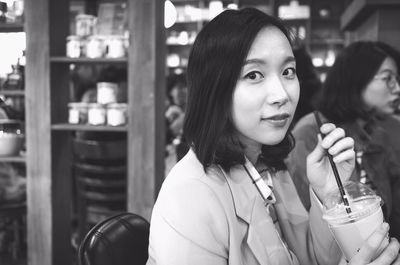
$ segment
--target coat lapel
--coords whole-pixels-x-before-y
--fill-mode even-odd
[[[229,175],[224,173],[225,177],[230,188],[237,217],[245,222],[248,226],[247,236],[246,240],[250,249],[260,264],[273,264],[273,260],[269,260],[276,253],[280,252],[281,248],[281,242],[271,218],[267,211],[263,201],[256,188],[242,166],[238,166],[231,169]],[[287,264],[290,264],[289,259]]]

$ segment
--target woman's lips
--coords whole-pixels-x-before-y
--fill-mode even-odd
[[[285,124],[289,121],[290,115],[287,113],[281,113],[283,114],[279,114],[267,117],[268,118],[262,118],[261,120],[269,123],[275,126],[281,127],[287,125]]]

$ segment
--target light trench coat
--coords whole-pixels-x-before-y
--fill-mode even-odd
[[[288,173],[283,171],[273,176],[273,184],[276,201],[275,206],[276,212],[282,232],[283,238],[278,233],[259,193],[242,166],[233,167],[229,173],[225,173],[221,168],[216,166],[209,169],[207,174],[191,149],[186,156],[172,169],[163,184],[153,210],[151,220],[148,265],[254,265],[258,264],[267,265],[277,264],[281,265],[292,264],[338,264],[341,253],[326,224],[322,219],[321,205],[317,198],[313,195],[311,210],[308,214],[299,200],[296,190]]]

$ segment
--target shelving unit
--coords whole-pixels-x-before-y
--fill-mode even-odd
[[[69,0],[54,1],[50,0],[39,0],[34,2],[28,0],[25,5],[26,14],[27,48],[26,83],[27,99],[27,127],[32,128],[27,135],[28,213],[28,257],[29,265],[71,265],[73,259],[71,251],[71,190],[72,186],[71,167],[71,135],[77,131],[98,131],[119,132],[127,134],[127,210],[141,215],[148,219],[164,175],[164,107],[165,67],[165,37],[163,23],[163,2],[155,0],[127,0],[128,28],[130,35],[128,54],[127,58],[117,59],[94,59],[80,58],[74,59],[65,57],[66,38],[69,34]],[[67,124],[67,105],[70,95],[70,81],[69,70],[71,64],[126,64],[128,80],[128,125],[120,127],[77,125]],[[97,1],[88,1],[89,9],[94,11]]]
[[[26,157],[20,156],[10,156],[8,157],[0,157],[0,162],[10,162],[21,163],[25,163],[26,161]]]
[[[25,96],[25,94],[24,90],[2,90],[1,92],[0,90],[0,95],[9,96]]]
[[[50,58],[50,62],[55,63],[77,64],[127,64],[128,62],[128,58],[71,58],[63,56],[53,56]]]
[[[3,22],[1,23],[0,24],[0,33],[11,33],[24,32],[24,24],[21,22]],[[25,95],[25,90],[2,90],[4,89],[0,90],[0,95],[8,97],[24,97]],[[24,156],[6,156],[4,157],[0,157],[0,162],[21,163],[26,163],[26,157]],[[26,99],[23,100],[26,101]]]

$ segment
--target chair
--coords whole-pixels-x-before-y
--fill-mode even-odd
[[[96,134],[92,133],[89,140],[86,134],[85,138],[77,137],[73,139],[73,152],[74,156],[73,171],[75,185],[74,196],[76,200],[74,203],[74,209],[77,216],[78,226],[77,241],[80,241],[93,225],[109,217],[122,212],[126,212],[126,174],[127,170],[126,165],[126,149],[127,143],[124,137],[113,134]]]
[[[26,212],[26,202],[16,202],[14,203],[5,203],[0,205],[0,220],[4,220],[8,219],[10,223],[5,226],[10,226],[12,230],[13,238],[11,249],[13,261],[18,258],[21,248],[21,235],[23,228],[25,224]]]
[[[125,212],[108,218],[97,224],[89,231],[81,242],[78,251],[78,264],[81,265],[145,265],[148,258],[149,230],[150,226],[149,222],[139,215],[132,213]]]

